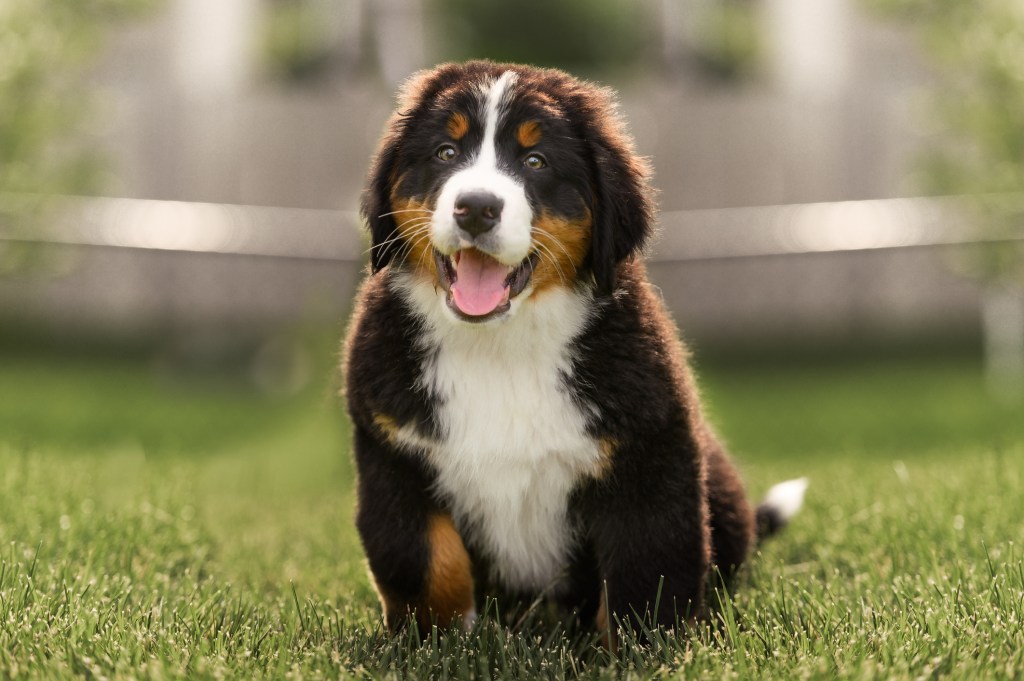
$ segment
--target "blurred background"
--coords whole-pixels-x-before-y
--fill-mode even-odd
[[[0,5],[0,440],[26,447],[65,441],[77,447],[129,441],[142,452],[208,450],[212,442],[264,432],[315,402],[335,426],[317,443],[326,460],[343,457],[342,411],[334,401],[337,346],[367,254],[355,208],[366,168],[399,84],[412,72],[445,60],[485,57],[560,67],[616,87],[640,151],[653,159],[662,215],[650,271],[701,365],[712,410],[741,452],[814,453],[869,447],[898,451],[912,441],[938,447],[955,440],[1018,441],[1024,390],[1024,99],[1024,8],[1014,0],[520,0],[511,3],[458,0],[7,0]]]

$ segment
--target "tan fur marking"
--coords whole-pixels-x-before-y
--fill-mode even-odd
[[[617,652],[617,643],[615,639],[614,632],[611,627],[607,609],[606,596],[606,591],[602,588],[599,607],[595,619],[596,628],[600,636],[599,640],[601,645],[612,652]]]
[[[533,223],[533,241],[540,258],[535,268],[532,278],[535,292],[540,292],[550,287],[559,285],[570,288],[576,281],[578,270],[583,264],[590,246],[592,231],[592,222],[589,212],[584,218],[572,221],[554,217],[548,214],[541,214]]]
[[[460,140],[468,133],[470,125],[469,118],[464,114],[458,111],[450,117],[447,123],[447,131],[451,138],[456,141]]]
[[[394,444],[398,441],[398,436],[399,426],[393,418],[384,414],[375,413],[372,417],[373,422],[385,437]]]
[[[392,194],[391,207],[397,228],[388,238],[398,238],[401,242],[396,252],[395,262],[411,265],[410,269],[420,275],[432,278],[434,282],[439,281],[432,253],[432,246],[430,238],[430,220],[432,212],[425,204],[414,199],[398,197]]]
[[[598,479],[603,478],[612,469],[614,454],[619,444],[615,439],[609,438],[603,438],[598,441],[598,448],[600,456],[599,460],[595,463],[592,475]]]
[[[527,148],[534,146],[540,141],[542,134],[539,124],[535,121],[527,121],[519,126],[517,133],[517,139],[522,146]]]
[[[429,519],[428,538],[431,554],[425,612],[417,615],[422,627],[424,615],[429,623],[430,615],[436,616],[438,626],[446,628],[456,619],[460,620],[473,609],[473,581],[470,564],[470,559],[463,542],[450,517],[446,514],[436,514]]]

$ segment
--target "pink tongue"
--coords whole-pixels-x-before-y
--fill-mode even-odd
[[[452,292],[455,305],[464,313],[474,316],[480,316],[490,313],[504,301],[506,290],[505,281],[508,275],[508,268],[489,256],[473,248],[460,251],[456,266],[456,280],[452,285]]]

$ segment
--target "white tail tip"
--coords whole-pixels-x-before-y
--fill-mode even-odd
[[[804,477],[778,483],[769,489],[761,505],[767,507],[777,514],[778,518],[784,522],[789,520],[798,513],[803,504],[805,492],[809,483],[808,478]]]

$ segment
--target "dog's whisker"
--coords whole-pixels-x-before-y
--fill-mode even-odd
[[[425,231],[414,239],[412,243],[412,249],[416,249],[425,241],[429,241],[430,237],[429,231]],[[422,248],[424,249],[420,249],[421,253],[421,258],[430,250],[426,248]]]
[[[537,245],[541,250],[538,251],[542,261],[546,258],[558,275],[561,282],[564,285],[566,281],[564,274],[554,254],[547,245],[537,240]]]
[[[371,247],[371,250],[401,237],[400,231],[407,225],[411,223],[416,223],[419,219],[427,220],[431,219],[425,216],[422,218],[411,218],[402,222],[397,224],[398,225],[385,236],[385,241],[378,245]]]
[[[387,234],[385,238],[389,241],[384,242],[387,243],[400,231],[401,225],[395,227],[392,231]],[[369,252],[380,245],[376,246],[372,246],[367,252]]]
[[[399,235],[409,238],[424,231],[429,231],[432,225],[432,221],[428,219],[426,219],[419,221],[410,221],[406,223],[403,223],[403,234]]]
[[[370,247],[364,253],[368,253],[381,248],[404,238],[409,238],[416,235],[425,230],[429,230],[430,222],[428,218],[424,223],[414,224],[411,232],[407,233],[401,233],[386,240]],[[400,227],[393,230],[392,234],[405,226],[409,223],[403,223]]]
[[[401,223],[400,227],[404,229],[409,226],[416,228],[418,228],[424,225],[428,225],[432,224],[432,218],[428,217],[421,217],[419,218],[411,218]]]
[[[571,255],[559,239],[549,232],[543,229],[544,228],[535,227],[541,235],[546,236],[554,242],[562,251],[565,255],[568,262],[573,265],[574,272],[576,268]],[[553,261],[558,262],[553,253],[548,246],[548,251]],[[565,282],[564,273],[560,272],[560,277],[564,285]],[[538,239],[538,244],[547,246]]]
[[[395,255],[395,269],[403,267],[407,258],[415,244],[419,239],[429,235],[429,225],[425,224],[413,229],[410,233],[401,235],[404,239],[403,244]]]
[[[429,229],[422,228],[417,232],[418,236],[409,240],[406,244],[402,251],[402,258],[397,267],[405,267],[409,256],[416,250],[419,245],[430,238],[430,234]],[[423,258],[429,249],[420,249],[420,254],[416,264],[421,266]]]
[[[537,252],[541,263],[548,262],[553,269],[558,270],[558,266],[549,249],[544,243],[537,242]]]
[[[563,251],[570,262],[572,261],[572,257],[561,241],[552,233],[540,227],[534,226],[534,229],[544,236],[546,236]]]
[[[410,227],[417,228],[425,224],[431,224],[432,220],[430,217],[415,217],[404,221],[399,225],[398,229],[402,230]]]
[[[417,266],[424,269],[425,265],[424,260],[426,260],[431,250],[427,248],[423,248],[419,250],[420,254],[417,262]],[[427,260],[426,264],[429,264],[430,260]]]
[[[407,240],[401,250],[401,260],[398,266],[404,266],[408,257],[411,253],[415,245],[415,240]]]
[[[425,208],[415,208],[413,209],[405,209],[397,210],[381,214],[377,216],[378,218],[385,217],[401,213],[412,212],[427,213],[432,215],[435,211]]]
[[[405,255],[409,247],[408,242],[404,242],[398,250],[393,256],[391,261],[393,269],[400,269],[404,263]]]
[[[371,247],[362,253],[365,254],[374,252],[400,241],[406,236],[402,235],[401,237],[397,237],[381,243]]]

